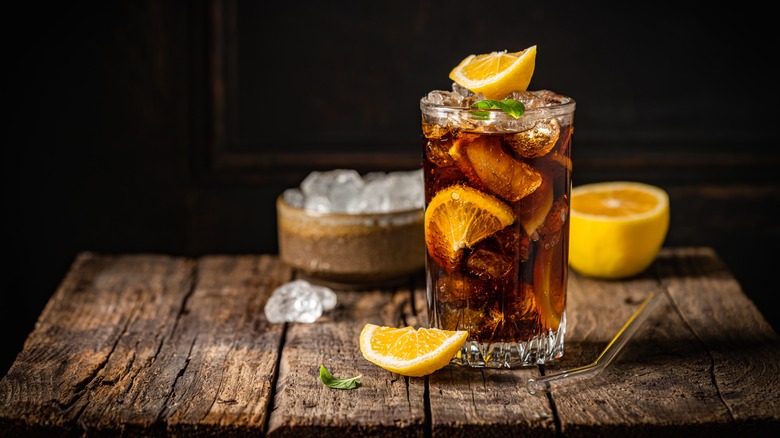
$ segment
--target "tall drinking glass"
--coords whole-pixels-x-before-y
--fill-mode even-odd
[[[499,109],[477,110],[471,106],[480,97],[455,87],[455,91],[433,91],[421,99],[424,158],[426,267],[427,295],[430,326],[447,330],[468,330],[468,340],[452,362],[475,367],[508,368],[541,364],[562,357],[566,328],[566,303],[570,192],[572,171],[571,142],[575,104],[573,99],[550,91],[514,92],[509,97],[524,104],[525,112],[519,118]]]

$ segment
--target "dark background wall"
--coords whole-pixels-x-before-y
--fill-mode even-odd
[[[212,253],[276,252],[274,199],[284,188],[294,186],[310,171],[346,167],[363,171],[417,168],[420,164],[418,99],[431,89],[451,87],[447,74],[467,54],[538,46],[537,66],[530,89],[548,88],[573,97],[577,102],[573,184],[624,178],[663,186],[671,195],[672,223],[666,246],[705,245],[714,247],[773,326],[780,327],[780,313],[772,305],[778,290],[774,275],[780,232],[776,214],[780,193],[777,129],[778,72],[772,15],[749,4],[686,11],[680,4],[636,3],[607,8],[587,2],[451,1],[333,2],[149,1],[82,6],[63,2],[50,6],[17,3],[6,10],[3,37],[5,59],[3,152],[5,261],[0,306],[0,376],[6,371],[42,309],[78,252],[154,252],[190,256]]]

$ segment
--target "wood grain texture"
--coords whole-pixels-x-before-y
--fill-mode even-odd
[[[1,415],[3,427],[21,431],[42,425],[53,432],[69,431],[82,427],[82,414],[95,418],[105,414],[107,419],[118,409],[122,412],[131,412],[121,407],[130,403],[136,404],[139,423],[144,426],[155,422],[161,407],[149,399],[137,397],[138,388],[144,385],[142,371],[155,362],[166,340],[173,332],[183,313],[182,309],[193,288],[195,262],[161,256],[114,257],[94,257],[90,254],[82,254],[77,259],[68,275],[47,305],[21,353],[0,384],[0,392],[4,408]],[[112,397],[98,398],[98,393],[113,392]],[[159,400],[166,402],[162,393]]]
[[[425,378],[411,378],[388,372],[363,359],[359,346],[360,332],[366,323],[394,326],[403,326],[411,323],[414,312],[410,287],[400,287],[385,291],[375,290],[359,291],[337,290],[338,307],[314,324],[289,324],[284,350],[281,356],[279,378],[273,411],[269,424],[269,436],[339,436],[358,434],[362,436],[424,436],[424,388]],[[328,388],[319,381],[319,365],[323,363],[333,375],[339,377],[351,377],[362,375],[360,387],[354,390],[339,390]]]
[[[418,275],[403,284],[372,289],[337,289],[338,305],[313,324],[268,324],[262,308],[275,287],[297,276],[273,255],[216,255],[196,259],[148,254],[110,256],[81,253],[45,308],[16,361],[0,382],[0,437],[105,435],[126,436],[447,436],[645,436],[776,435],[780,430],[780,340],[717,256],[709,247],[664,249],[653,267],[640,276],[620,281],[601,281],[570,273],[565,357],[557,363],[514,370],[479,370],[450,365],[424,378],[407,378],[386,371],[361,358],[358,337],[364,324],[427,326],[425,279]],[[549,395],[533,396],[525,390],[526,379],[591,363],[650,292],[661,293],[665,299],[609,368],[595,378],[553,390]],[[324,364],[337,378],[362,375],[360,388],[348,391],[328,388],[319,381],[319,364]]]
[[[560,420],[562,432],[568,436],[624,436],[628,434],[653,435],[663,434],[684,435],[710,434],[729,419],[727,410],[719,400],[708,371],[710,360],[705,349],[701,347],[667,300],[657,308],[611,365],[596,377],[552,392],[551,399]],[[593,280],[574,274],[570,280],[571,330],[567,342],[567,355],[558,367],[567,369],[589,364],[595,360],[644,299],[651,292],[665,294],[664,289],[652,275],[646,273],[639,277],[619,282]]]
[[[96,256],[84,254],[77,259],[71,271],[42,314],[35,331],[30,335],[20,356],[0,384],[0,428],[11,435],[43,432],[66,435],[83,432],[133,434],[235,432],[243,429],[262,430],[270,400],[282,328],[268,326],[261,311],[271,289],[290,277],[290,271],[270,257],[208,257],[199,261],[163,256]]]
[[[780,374],[777,367],[780,362],[780,339],[753,304],[745,295],[717,254],[709,248],[684,248],[672,254],[667,250],[656,264],[656,272],[673,301],[677,312],[692,334],[691,341],[700,344],[707,352],[707,373],[720,401],[729,414],[729,423],[739,426],[740,430],[763,429],[770,427],[779,432],[778,420],[780,416]]]
[[[243,434],[262,431],[268,412],[282,337],[282,327],[269,324],[265,318],[263,308],[273,289],[291,278],[291,271],[269,256],[219,256],[200,259],[198,266],[198,281],[194,292],[187,304],[178,337],[173,338],[174,350],[182,353],[174,354],[172,360],[182,357],[187,359],[174,380],[170,401],[162,412],[161,419],[171,433],[191,435],[196,433]]]

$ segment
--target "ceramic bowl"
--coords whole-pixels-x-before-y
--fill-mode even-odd
[[[324,281],[348,285],[375,285],[395,281],[423,270],[425,261],[424,226],[424,212],[422,208],[386,213],[326,213],[310,211],[288,204],[281,194],[276,200],[279,254],[282,261],[299,270],[305,276]]]

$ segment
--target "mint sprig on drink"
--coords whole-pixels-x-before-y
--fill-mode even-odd
[[[491,109],[497,109],[501,110],[515,118],[521,117],[524,113],[525,108],[523,103],[512,99],[495,100],[487,99],[475,103],[471,105],[471,108],[486,110]],[[486,120],[490,114],[486,111],[473,111],[471,112],[477,119]]]
[[[361,375],[351,378],[335,378],[321,363],[320,372],[320,378],[323,384],[331,388],[336,389],[344,389],[348,390],[356,388],[360,385],[359,379],[363,376]]]

